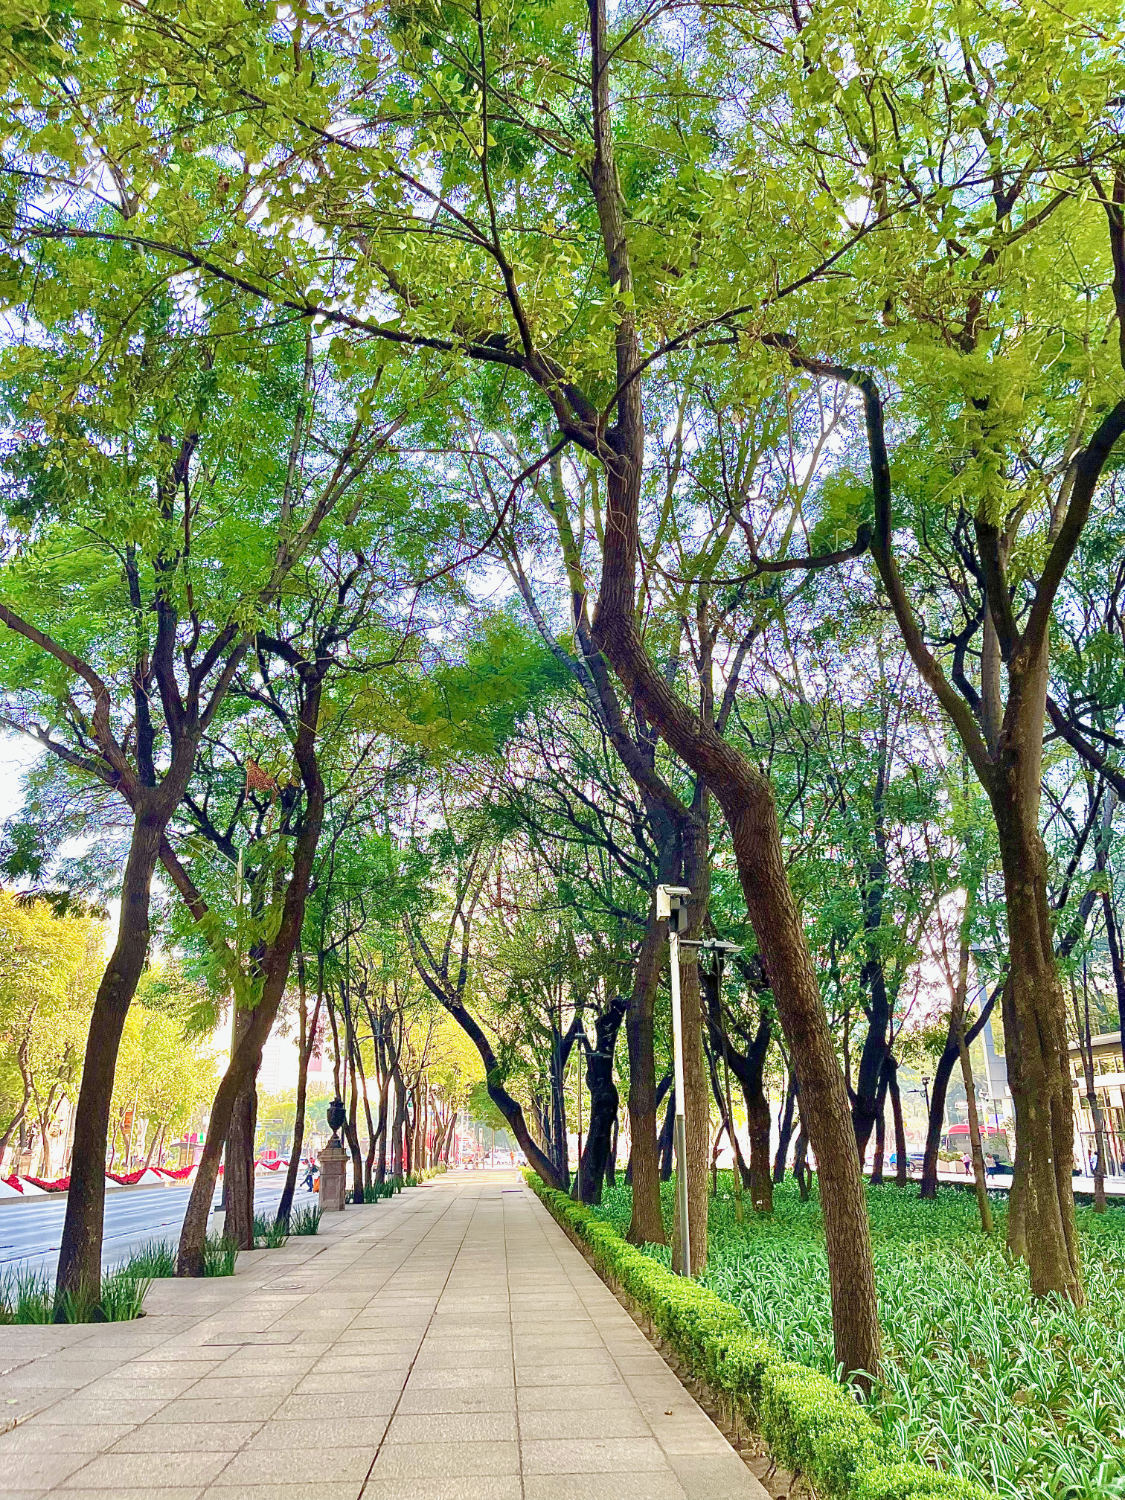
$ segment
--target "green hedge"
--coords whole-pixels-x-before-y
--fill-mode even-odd
[[[698,1282],[680,1277],[626,1241],[610,1226],[564,1194],[548,1189],[532,1171],[525,1178],[553,1215],[585,1244],[596,1267],[631,1296],[696,1375],[731,1401],[782,1467],[809,1478],[823,1500],[996,1500],[995,1495],[976,1484],[907,1460],[889,1462],[874,1424],[862,1407],[842,1386],[821,1373],[785,1359],[772,1344],[754,1334],[741,1312]]]

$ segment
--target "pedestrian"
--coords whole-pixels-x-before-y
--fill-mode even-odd
[[[308,1191],[312,1192],[314,1187],[315,1171],[315,1161],[310,1157],[308,1164],[308,1168],[305,1177],[305,1185]]]

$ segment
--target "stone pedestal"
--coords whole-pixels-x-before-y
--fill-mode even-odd
[[[320,1153],[319,1160],[320,1183],[319,1190],[319,1204],[322,1211],[341,1211],[345,1208],[346,1190],[346,1152],[342,1146],[328,1144]]]

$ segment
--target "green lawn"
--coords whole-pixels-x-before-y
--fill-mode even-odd
[[[982,1240],[973,1195],[947,1187],[932,1204],[919,1201],[916,1188],[868,1188],[886,1356],[885,1376],[871,1413],[896,1443],[947,1470],[992,1486],[1006,1500],[1116,1500],[1125,1498],[1125,1209],[1113,1209],[1100,1217],[1079,1209],[1089,1306],[1082,1313],[1056,1301],[1034,1302],[1023,1267],[1009,1262],[1003,1252],[1004,1204],[998,1201],[995,1241]],[[750,1323],[796,1360],[832,1373],[832,1348],[826,1259],[818,1204],[802,1204],[790,1182],[776,1191],[773,1218],[756,1218],[746,1201],[746,1222],[737,1224],[727,1173],[712,1204],[707,1285],[743,1310]],[[609,1190],[599,1213],[624,1231],[629,1219],[629,1190]],[[664,1201],[666,1222],[671,1221],[672,1185],[667,1184]],[[668,1251],[650,1247],[667,1264]]]

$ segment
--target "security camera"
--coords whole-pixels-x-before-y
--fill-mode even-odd
[[[674,912],[679,911],[692,894],[689,887],[661,884],[656,887],[656,913],[658,918],[662,919],[671,918]]]

